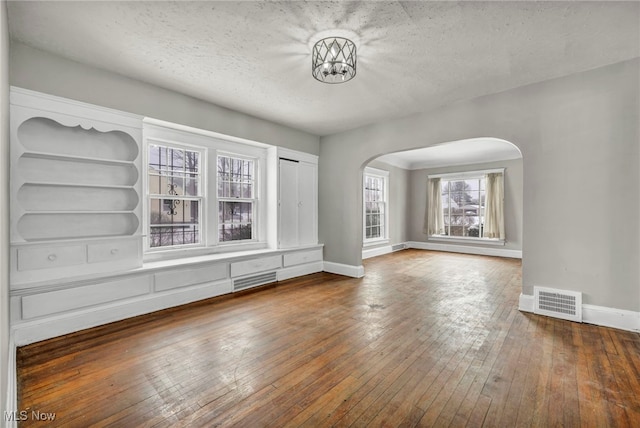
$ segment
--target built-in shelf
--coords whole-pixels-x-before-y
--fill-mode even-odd
[[[31,185],[35,185],[45,187],[45,186],[54,187],[76,187],[85,188],[108,189],[125,189],[127,190],[132,188],[132,186],[128,185],[97,184],[74,183],[66,182],[53,182],[31,181],[27,184]]]
[[[108,272],[114,270],[134,268],[142,264],[141,245],[142,241],[141,230],[140,166],[142,118],[136,119],[133,115],[30,92],[11,90],[11,190],[13,203],[11,207],[12,283],[31,283],[50,278],[72,277],[81,274]]]
[[[116,214],[130,214],[133,212],[130,210],[123,210],[119,211],[111,210],[86,210],[82,211],[76,210],[49,210],[45,211],[41,210],[39,211],[28,211],[28,215],[40,215],[63,214],[78,215],[109,214],[107,215]]]
[[[131,161],[116,160],[99,158],[91,157],[86,157],[71,155],[59,154],[44,152],[39,152],[25,151],[21,157],[45,159],[49,159],[67,161],[73,161],[87,163],[91,163],[113,165],[132,165],[135,164]]]

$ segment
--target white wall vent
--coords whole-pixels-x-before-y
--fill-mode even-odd
[[[276,282],[277,278],[276,271],[270,272],[239,278],[233,280],[233,287],[234,291],[236,291],[260,285]]]
[[[578,292],[554,289],[543,287],[534,287],[534,298],[535,304],[534,309],[534,313],[578,322],[582,322],[582,293]]]
[[[402,250],[406,248],[406,245],[403,243],[399,244],[392,245],[392,251],[397,251]]]

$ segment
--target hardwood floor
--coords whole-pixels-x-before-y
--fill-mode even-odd
[[[242,294],[213,299],[104,326],[18,349],[19,408],[30,415],[20,426],[41,425],[30,412],[55,413],[55,420],[46,426],[240,426],[398,426],[475,427],[548,426],[625,427],[640,426],[640,334],[563,321],[517,311],[521,282],[520,260],[414,250],[406,250],[365,261],[366,278],[352,279],[322,272]]]

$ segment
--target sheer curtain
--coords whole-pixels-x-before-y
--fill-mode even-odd
[[[425,220],[424,233],[428,235],[433,235],[442,234],[444,231],[444,223],[441,193],[441,182],[440,178],[433,178],[428,180],[427,199],[425,214]]]
[[[502,173],[490,173],[486,175],[486,188],[485,213],[483,237],[489,238],[505,239],[504,224],[504,182]]]

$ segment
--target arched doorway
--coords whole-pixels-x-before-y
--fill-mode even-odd
[[[523,161],[521,151],[513,144],[502,139],[485,137],[448,142],[424,148],[382,155],[367,162],[363,169],[363,196],[362,201],[363,223],[363,259],[408,247],[522,258],[523,206]],[[483,234],[485,186],[483,179],[487,172],[503,170],[504,208],[504,239],[487,239]],[[445,231],[439,236],[428,233],[425,226],[428,208],[427,195],[427,184],[430,177],[440,177],[452,187],[447,188],[444,209],[447,215],[445,219]]]

